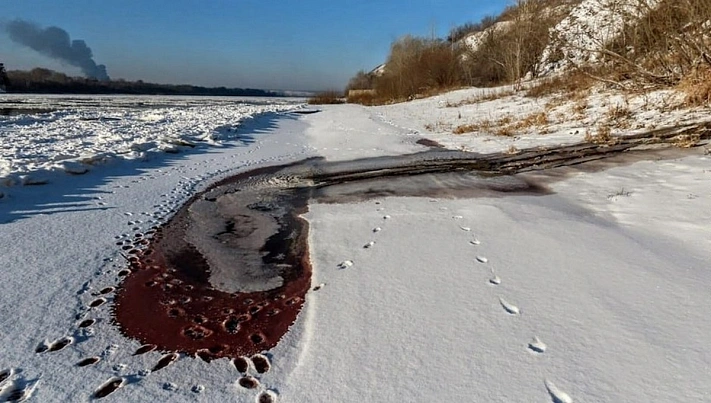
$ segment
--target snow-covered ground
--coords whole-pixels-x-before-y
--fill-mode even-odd
[[[236,140],[235,131],[241,122],[259,113],[285,111],[295,108],[294,102],[286,99],[250,98],[204,98],[176,97],[168,101],[160,97],[109,96],[103,97],[77,96],[41,96],[3,95],[0,106],[8,111],[21,110],[50,111],[34,115],[22,114],[0,118],[0,136],[3,146],[0,152],[0,183],[11,184],[45,181],[52,171],[64,171],[80,175],[95,166],[104,164],[114,159],[146,159],[156,152],[176,152],[181,147],[191,147],[202,144],[218,145],[225,141]]]
[[[77,108],[59,117],[20,116],[0,121],[3,151],[24,141],[18,120],[48,132],[42,151],[66,142],[75,146],[72,158],[89,153],[116,153],[120,147],[102,137],[123,138],[127,144],[152,142],[164,132],[194,143],[229,126],[228,137],[174,153],[149,153],[147,158],[113,159],[79,176],[55,171],[41,187],[6,183],[0,205],[0,370],[10,374],[0,387],[2,398],[24,388],[34,388],[29,400],[41,402],[87,401],[104,382],[122,382],[123,387],[102,400],[120,402],[165,401],[254,401],[267,391],[283,402],[501,401],[512,402],[702,402],[711,400],[711,321],[703,308],[711,304],[709,205],[711,198],[711,156],[702,148],[656,154],[640,161],[613,161],[587,169],[564,168],[527,175],[527,179],[549,186],[551,194],[483,196],[464,199],[392,197],[347,204],[311,204],[307,215],[314,286],[296,323],[278,346],[266,353],[272,368],[263,374],[248,370],[260,382],[255,390],[239,386],[240,374],[227,358],[208,362],[183,356],[166,368],[151,373],[164,352],[133,355],[140,343],[124,338],[110,321],[112,293],[100,291],[120,284],[118,273],[126,267],[119,244],[163,221],[192,194],[216,180],[252,168],[320,156],[336,161],[425,150],[414,142],[424,136],[448,146],[484,152],[581,141],[586,122],[551,124],[545,136],[530,130],[513,139],[482,133],[459,135],[425,130],[426,124],[507,113],[522,118],[540,102],[518,96],[458,107],[445,107],[446,103],[477,96],[480,90],[465,90],[411,103],[372,108],[350,105],[325,106],[320,113],[300,115],[283,111],[299,105],[263,106],[274,112],[245,121],[242,106],[228,103],[177,105],[168,97],[154,111],[125,110],[120,121],[105,119],[118,112],[100,105]],[[31,152],[13,152],[9,177],[52,163],[53,151]],[[49,129],[64,121],[69,128],[90,128],[105,148],[100,152]],[[652,117],[658,125],[677,122],[675,115],[658,116],[631,103],[634,115]],[[162,120],[140,120],[148,113],[164,113]],[[87,357],[100,358],[95,365],[76,366]],[[108,303],[89,309],[88,305],[104,297]],[[40,344],[58,351],[35,353]],[[97,321],[82,329],[78,325],[89,318]],[[704,113],[691,111],[686,117],[699,119]],[[72,342],[60,350],[62,339]]]

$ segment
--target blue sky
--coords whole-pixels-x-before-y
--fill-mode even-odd
[[[341,89],[359,69],[370,70],[385,60],[392,41],[406,34],[445,36],[452,27],[480,19],[486,15],[497,14],[510,2],[506,0],[477,1],[449,0],[346,1],[326,0],[280,1],[266,0],[61,0],[2,1],[0,24],[17,18],[33,22],[43,27],[57,26],[67,31],[73,39],[82,39],[92,48],[96,63],[106,64],[110,77],[164,83],[185,83],[194,85],[304,90]],[[42,66],[74,75],[82,75],[78,69],[43,56],[10,40],[3,29],[0,33],[0,60],[9,69],[26,69]]]

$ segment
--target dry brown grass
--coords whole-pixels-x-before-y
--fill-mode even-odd
[[[331,104],[341,104],[345,103],[345,99],[343,98],[343,94],[337,91],[331,90],[318,93],[307,100],[308,104],[316,105]]]
[[[585,134],[584,138],[586,142],[603,145],[604,144],[614,144],[614,139],[611,134],[611,126],[607,124],[603,124],[598,126],[595,135],[588,129]]]
[[[461,134],[475,132],[488,132],[497,136],[511,137],[525,130],[533,128],[540,128],[542,133],[548,132],[545,128],[550,122],[546,112],[537,112],[526,116],[521,119],[516,119],[511,115],[507,115],[494,121],[486,119],[479,122],[456,126],[452,132],[455,134]]]
[[[690,74],[682,80],[678,87],[685,95],[684,106],[691,107],[706,106],[711,104],[711,68],[701,68]]]
[[[633,113],[627,104],[622,105],[616,104],[617,105],[610,106],[604,116],[607,118],[607,124],[611,125],[618,128],[629,128],[631,124],[632,119],[634,115]]]
[[[572,70],[564,74],[540,80],[537,84],[528,89],[526,96],[535,98],[557,94],[561,94],[569,97],[574,94],[577,99],[588,96],[591,88],[597,83],[591,76],[580,70]]]
[[[572,112],[577,115],[580,116],[584,115],[587,111],[589,105],[588,104],[588,100],[587,98],[583,98],[578,100],[572,105]]]
[[[507,154],[512,155],[520,153],[520,151],[516,146],[512,144],[508,148],[505,152]]]
[[[680,135],[673,139],[672,143],[675,147],[682,148],[690,148],[694,147],[698,145],[701,139],[700,135],[696,133],[691,133],[693,134],[688,134]]]

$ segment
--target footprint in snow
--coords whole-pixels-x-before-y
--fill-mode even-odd
[[[451,217],[456,220],[463,219],[464,217],[460,215],[455,215]]]
[[[242,356],[233,359],[232,362],[233,366],[237,369],[237,371],[243,374],[244,374],[248,371],[250,366],[250,362],[249,358]]]
[[[548,380],[544,380],[544,383],[547,390],[554,403],[572,403],[573,399],[566,393],[556,387],[554,383]]]
[[[256,403],[272,403],[276,402],[277,396],[276,392],[269,390],[268,390],[261,392],[256,398]]]
[[[259,380],[254,377],[248,375],[240,378],[239,377],[238,384],[242,387],[248,389],[254,389],[258,387],[260,383],[259,384]]]
[[[98,363],[101,359],[102,358],[94,356],[96,357],[92,357],[86,358],[80,361],[76,364],[79,368],[80,367],[90,366]]]
[[[191,389],[192,392],[198,394],[199,394],[205,391],[205,386],[198,384],[199,385],[194,385]]]
[[[472,245],[479,245],[481,244],[480,240],[479,240],[475,238],[476,239],[471,240],[470,243]]]
[[[149,352],[154,351],[157,347],[156,345],[150,344],[146,344],[141,346],[133,353],[134,356],[139,355],[145,354]]]
[[[315,286],[314,286],[312,290],[314,291],[318,291],[324,287],[325,285],[325,283],[321,283],[319,284]]]
[[[113,377],[105,382],[100,386],[96,389],[92,396],[92,397],[96,399],[100,399],[108,396],[123,386],[124,386],[125,382],[124,378],[118,377]]]
[[[163,356],[152,369],[153,370],[150,371],[155,372],[164,368],[165,368],[170,365],[177,360],[179,354],[175,353],[168,353]]]
[[[99,298],[90,302],[89,305],[90,308],[97,308],[103,305],[107,301],[106,299],[102,297],[103,298]]]
[[[259,374],[263,374],[267,372],[271,369],[271,364],[269,359],[266,355],[260,354],[256,354],[251,357],[252,363],[255,369]]]
[[[373,229],[372,232],[375,233],[379,232],[383,229],[381,227],[377,227]]]
[[[483,263],[488,263],[488,259],[486,257],[482,256],[477,256],[476,259],[478,262]]]
[[[382,217],[384,218],[382,219],[387,220],[391,218],[391,217],[390,215],[386,215]]]
[[[43,340],[45,341],[40,342],[35,349],[35,352],[38,353],[43,353],[49,350],[50,343],[46,340]]]
[[[528,349],[536,353],[541,353],[541,354],[545,352],[547,348],[546,344],[542,342],[539,338],[534,336],[532,340],[528,345]]]
[[[373,247],[375,243],[374,241],[371,241],[369,242],[362,247],[366,249]]]
[[[509,303],[502,298],[500,296],[499,300],[501,305],[507,313],[511,314],[512,315],[519,315],[520,311],[518,307],[514,305]]]
[[[501,283],[501,278],[494,274],[492,278],[489,279],[489,283],[493,285],[500,285]]]
[[[15,372],[16,371],[12,368],[8,368],[6,369],[0,370],[0,392],[3,388],[3,385],[7,379],[11,377]]]
[[[469,227],[460,226],[459,228],[462,230],[466,232],[470,232],[471,230],[471,228]]]
[[[0,388],[0,401],[9,402],[23,402],[31,398],[39,383],[40,379],[26,380],[25,377],[11,381],[7,381],[7,385],[0,384],[3,388]]]
[[[354,262],[350,260],[346,260],[338,264],[338,269],[346,269],[352,267],[354,264]]]
[[[57,340],[50,344],[47,351],[52,352],[56,352],[61,350],[70,345],[74,342],[74,337],[70,337],[66,336],[68,337],[63,337]]]

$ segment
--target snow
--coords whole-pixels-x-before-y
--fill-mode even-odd
[[[84,97],[81,102],[34,96],[27,101],[49,106],[69,102],[60,113],[6,117],[0,125],[6,179],[28,174],[48,181],[42,186],[3,186],[0,201],[0,341],[0,374],[9,369],[6,381],[0,381],[0,397],[26,388],[32,402],[88,401],[101,386],[119,388],[101,401],[256,401],[261,398],[289,402],[423,401],[602,402],[612,401],[699,402],[711,400],[711,350],[707,342],[711,325],[704,307],[709,305],[711,238],[706,224],[711,218],[711,158],[703,147],[657,153],[635,160],[622,157],[600,163],[525,174],[526,178],[551,188],[548,195],[485,195],[470,198],[384,197],[345,204],[310,204],[307,214],[314,286],[296,323],[276,348],[264,353],[271,367],[261,375],[249,361],[245,376],[226,358],[208,362],[180,355],[173,363],[161,350],[133,356],[141,344],[123,337],[111,322],[112,293],[93,295],[118,283],[117,273],[126,266],[117,243],[166,220],[191,195],[219,179],[254,168],[322,156],[329,160],[398,155],[426,150],[414,142],[426,136],[447,146],[484,152],[581,141],[585,129],[597,122],[613,102],[625,102],[633,113],[633,124],[662,126],[702,120],[705,110],[669,110],[659,103],[674,94],[651,93],[646,106],[641,98],[616,99],[605,93],[592,93],[585,119],[550,123],[546,136],[529,129],[510,139],[483,132],[454,136],[450,130],[428,131],[426,125],[509,115],[519,118],[544,109],[546,102],[517,95],[456,107],[445,106],[492,90],[468,89],[402,104],[371,108],[352,105],[322,106],[320,113],[299,115],[287,111],[302,106],[287,102],[234,103],[226,100],[158,98]],[[119,156],[80,175],[51,170],[63,154],[72,162],[84,155]],[[200,145],[178,148],[179,153],[157,152],[168,137]],[[57,346],[65,337],[70,343],[57,351],[35,353],[38,345]],[[89,357],[99,357],[97,364],[80,367],[74,364]],[[143,157],[123,151],[146,144]],[[28,125],[44,142],[26,138]],[[97,322],[82,329],[78,324],[89,317]],[[256,381],[255,390],[242,387],[239,382]],[[167,367],[150,372],[164,356]],[[107,302],[86,311],[98,297]],[[137,101],[151,104],[143,109],[133,107]]]
[[[284,111],[295,108],[293,104],[285,100],[274,100],[258,99],[247,102],[243,99],[218,98],[198,99],[186,97],[179,98],[165,106],[160,98],[132,97],[60,97],[4,95],[2,107],[44,110],[57,110],[35,115],[20,115],[1,118],[0,135],[3,139],[3,148],[0,152],[0,183],[12,184],[29,177],[40,178],[47,176],[47,172],[60,170],[75,174],[83,174],[95,165],[105,163],[114,159],[146,159],[154,152],[175,152],[181,147],[193,147],[198,144],[218,145],[222,142],[236,139],[235,130],[241,122],[259,113]]]
[[[599,60],[599,51],[622,32],[625,22],[640,17],[642,12],[653,9],[659,4],[659,0],[583,0],[580,4],[573,8],[566,18],[565,18],[550,31],[551,42],[543,52],[541,59],[541,69],[540,73],[545,74],[566,69],[572,65],[581,65]],[[561,60],[556,60],[561,54],[565,57]]]

